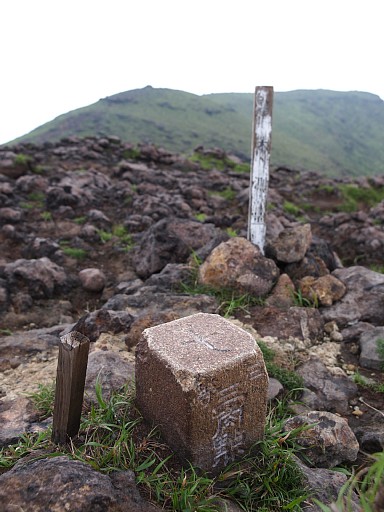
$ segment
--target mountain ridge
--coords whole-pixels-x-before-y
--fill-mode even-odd
[[[118,93],[101,99],[95,103],[63,114],[23,136],[11,141],[8,145],[23,142],[41,143],[57,141],[66,136],[105,136],[114,135],[133,143],[153,143],[173,152],[190,153],[197,146],[218,147],[235,154],[244,160],[249,160],[251,152],[253,93],[213,93],[200,96],[182,91],[148,86],[143,88]],[[384,102],[377,95],[357,91],[345,92],[303,89],[289,92],[275,92],[274,99],[271,165],[275,167],[281,165],[302,170],[315,170],[330,176],[352,176],[382,174],[384,169]]]

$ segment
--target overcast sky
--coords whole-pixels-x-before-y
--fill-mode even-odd
[[[276,91],[303,89],[359,90],[377,94],[384,100],[383,49],[383,19],[382,2],[377,0],[90,0],[2,0],[0,8],[1,27],[0,32],[0,143],[7,142],[66,112],[93,103],[106,96],[148,85],[182,90],[196,94],[219,92],[253,92],[256,85],[272,85]]]

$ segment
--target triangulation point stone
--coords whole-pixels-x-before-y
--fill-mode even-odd
[[[146,329],[136,351],[136,381],[137,403],[145,419],[159,426],[166,441],[180,457],[205,470],[216,472],[242,454],[254,443],[263,437],[265,424],[268,383],[268,378],[262,354],[252,335],[218,315],[200,313]]]

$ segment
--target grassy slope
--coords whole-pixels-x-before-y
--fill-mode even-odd
[[[253,94],[240,94],[234,93],[199,96],[176,90],[147,88],[129,91],[105,98],[92,105],[67,113],[40,127],[14,142],[28,141],[35,142],[59,140],[62,136],[116,135],[130,142],[151,142],[176,152],[190,152],[199,144],[209,147],[217,146],[248,159],[250,152]],[[272,166],[281,165],[301,169],[313,169],[332,175],[354,175],[383,173],[384,167],[384,103],[379,97],[366,93],[353,92],[345,93],[319,90],[321,91],[298,91],[275,93],[273,119]]]

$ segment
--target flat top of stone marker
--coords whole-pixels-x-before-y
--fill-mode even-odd
[[[201,372],[214,369],[221,366],[235,362],[255,354],[259,350],[252,335],[218,315],[199,313],[194,315],[146,329],[143,333],[150,349],[156,352],[173,366],[194,372]]]

